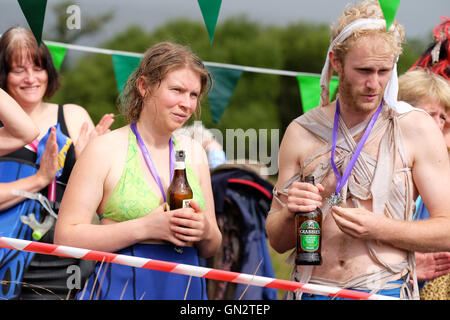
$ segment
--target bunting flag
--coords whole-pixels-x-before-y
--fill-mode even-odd
[[[303,73],[291,71],[261,68],[255,67],[227,64],[205,61],[204,64],[210,72],[214,81],[214,86],[208,97],[209,99],[212,116],[215,123],[219,123],[222,116],[232,96],[238,81],[243,72],[247,72],[269,74],[274,74],[282,76],[297,77],[301,93],[301,98],[304,112],[318,105],[320,94],[320,74]],[[119,94],[123,89],[127,80],[139,64],[142,57],[140,53],[121,51],[91,47],[70,44],[50,41],[44,41],[52,52],[52,56],[57,54],[51,47],[64,47],[57,49],[61,51],[72,50],[111,55]],[[333,97],[339,82],[333,77],[330,84],[330,95]],[[54,60],[63,60],[62,54],[60,55]]]
[[[200,7],[205,24],[209,35],[210,40],[210,44],[212,44],[215,32],[215,30],[222,1],[223,0],[197,0]]]
[[[57,71],[59,71],[63,61],[64,60],[67,49],[65,46],[60,46],[52,44],[47,44],[46,42],[46,45],[50,52],[55,67]]]
[[[43,27],[46,8],[47,0],[17,0],[27,21],[30,27],[30,28],[34,35],[39,46],[41,45]]]
[[[299,84],[301,100],[302,105],[303,113],[305,113],[310,110],[319,105],[321,89],[320,84],[320,76],[298,75],[297,78]],[[331,78],[329,87],[330,89],[330,97],[333,97],[336,90],[338,86],[338,78]]]
[[[387,30],[389,29],[395,18],[395,16],[401,0],[379,0],[380,6],[383,12],[384,17],[386,21],[386,26]]]
[[[218,124],[230,100],[238,81],[242,74],[243,70],[227,68],[212,66],[207,66],[208,71],[211,73],[213,80],[213,88],[209,94],[208,97],[209,102],[213,121]]]
[[[127,81],[129,77],[137,68],[141,60],[140,57],[121,55],[117,54],[112,54],[112,58],[117,86],[120,94],[124,88]]]

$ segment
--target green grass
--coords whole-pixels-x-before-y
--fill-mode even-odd
[[[291,251],[291,250],[286,252],[282,254],[278,253],[271,247],[269,243],[268,244],[269,252],[271,257],[272,263],[274,270],[276,280],[277,279],[285,280],[289,280],[290,278],[291,271],[292,267],[285,263],[285,261],[288,257]],[[278,299],[282,299],[283,296],[286,291],[287,290],[278,290]]]

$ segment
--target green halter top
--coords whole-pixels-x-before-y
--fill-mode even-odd
[[[125,167],[119,180],[106,204],[101,218],[107,218],[119,222],[138,218],[148,214],[160,205],[160,200],[150,188],[144,178],[138,156],[138,147],[136,137],[130,128],[129,132],[128,149]],[[200,185],[189,163],[186,163],[186,172],[189,183],[193,191],[193,200],[200,205],[200,207],[205,211],[205,200]],[[173,139],[175,150],[179,149],[175,140]]]

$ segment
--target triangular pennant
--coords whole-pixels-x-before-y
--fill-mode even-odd
[[[213,88],[209,94],[208,98],[210,105],[212,116],[212,118],[215,123],[219,123],[222,116],[233,94],[238,81],[241,76],[243,72],[242,70],[226,68],[219,67],[207,66],[207,68],[211,74],[214,82]]]
[[[298,75],[297,78],[299,84],[303,113],[305,113],[318,105],[320,101],[320,95],[321,91],[320,82],[320,76],[308,76]],[[338,86],[338,78],[331,78],[329,88],[330,93],[330,97],[333,97],[336,90]]]
[[[47,0],[17,0],[27,21],[30,27],[30,28],[34,35],[39,46],[41,45],[43,27],[46,8]]]
[[[121,93],[124,88],[127,81],[129,77],[137,68],[141,60],[140,57],[112,54],[112,57],[115,75],[119,93]]]
[[[401,0],[379,0],[380,6],[383,12],[384,17],[386,21],[386,30],[388,30],[393,22],[398,8]]]
[[[223,0],[197,0],[200,7],[202,14],[209,36],[210,40],[210,44],[212,44],[215,32],[215,30],[222,1]]]
[[[57,71],[59,71],[65,56],[67,49],[65,46],[61,46],[50,44],[46,44],[46,45],[49,50],[51,54],[54,65]]]

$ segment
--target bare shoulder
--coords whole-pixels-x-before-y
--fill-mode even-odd
[[[423,110],[419,109],[415,109],[413,110],[408,112],[399,116],[398,115],[399,123],[402,129],[411,128],[416,128],[416,130],[428,125],[433,122],[433,120],[429,115],[428,113]]]
[[[86,109],[81,106],[74,104],[65,104],[63,108],[64,116],[65,121],[68,128],[69,134],[76,142],[77,140],[83,123],[88,123],[89,131],[93,129],[94,125],[92,120],[89,114]]]
[[[281,141],[278,158],[279,158],[279,166],[278,177],[276,186],[279,188],[289,179],[293,176],[298,173],[301,167],[302,155],[308,142],[308,131],[300,125],[297,121],[293,120],[288,126]]]
[[[291,154],[294,153],[298,155],[300,161],[320,147],[321,144],[323,144],[318,137],[308,130],[295,120],[293,120],[287,128],[282,140],[280,147],[283,151]]]
[[[99,156],[106,161],[114,159],[115,154],[123,149],[127,150],[126,149],[128,145],[128,125],[114,130],[105,134],[97,136],[90,141],[83,152],[82,155],[86,153],[91,156]]]
[[[438,150],[440,154],[442,150],[446,151],[445,142],[442,133],[433,119],[425,112],[421,110],[413,110],[399,117],[399,124],[401,131],[403,140],[405,141],[406,150],[409,151],[410,160],[417,159],[417,157],[426,153],[431,153],[435,154]]]
[[[422,110],[417,109],[400,116],[398,122],[404,138],[407,140],[412,140],[416,142],[421,141],[433,141],[431,139],[442,136],[441,132],[436,124],[429,114]]]
[[[295,120],[293,120],[288,126],[285,132],[283,139],[287,139],[287,140],[292,139],[299,138],[297,137],[308,135],[308,133],[309,131],[303,127],[300,123]]]
[[[76,117],[84,118],[88,117],[90,120],[90,117],[86,109],[83,107],[79,105],[75,104],[64,104],[64,107],[63,105],[65,115],[70,115],[71,117],[75,116]]]

